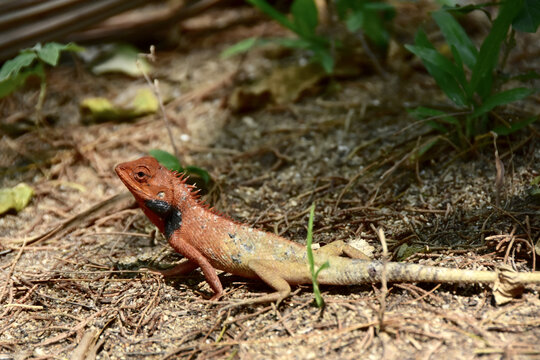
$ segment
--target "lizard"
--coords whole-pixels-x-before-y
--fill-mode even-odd
[[[171,269],[158,272],[165,276],[170,276],[186,274],[200,267],[214,294],[210,300],[218,300],[225,292],[216,271],[220,270],[246,278],[261,280],[276,291],[242,303],[280,302],[291,294],[291,285],[312,283],[312,279],[308,264],[306,248],[300,244],[277,235],[242,224],[220,214],[201,200],[194,186],[186,183],[187,176],[167,169],[154,158],[148,156],[132,161],[118,164],[115,168],[116,173],[134,197],[139,206],[152,223],[164,234],[171,247],[187,259]],[[421,265],[412,263],[386,262],[370,259],[359,250],[339,239],[314,251],[314,262],[317,267],[328,261],[329,266],[319,272],[317,279],[320,284],[335,285],[346,285],[381,282],[384,276],[387,282],[482,283],[498,283],[504,271],[470,270]],[[540,272],[510,272],[513,288],[522,288],[524,283],[540,283]]]

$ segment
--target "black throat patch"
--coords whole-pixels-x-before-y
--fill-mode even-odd
[[[167,202],[162,200],[149,200],[145,202],[145,206],[150,210],[160,217],[164,222],[164,234],[168,240],[176,230],[180,229],[182,222],[182,215],[181,211]]]

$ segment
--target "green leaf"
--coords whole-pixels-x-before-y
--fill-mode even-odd
[[[115,44],[104,53],[104,58],[96,63],[92,67],[92,72],[97,75],[100,75],[110,73],[120,73],[134,77],[140,77],[152,72],[152,67],[146,58],[140,56],[140,51],[132,45],[122,44]]]
[[[318,12],[314,0],[295,0],[291,7],[291,12],[293,16],[293,20],[294,26],[298,35],[305,38],[308,38],[315,35],[315,31],[318,24]]]
[[[410,45],[405,45],[406,49],[412,52],[419,57],[430,74],[432,75],[439,86],[454,103],[459,106],[464,106],[468,105],[468,102],[465,91],[460,83],[465,81],[463,72],[452,63],[451,61],[435,50],[430,48]]]
[[[532,70],[525,73],[510,77],[508,80],[513,80],[526,81],[536,79],[540,79],[540,74]]]
[[[315,278],[317,278],[319,274],[322,270],[327,269],[331,266],[330,265],[328,261],[327,261],[321,265],[315,273]],[[324,302],[320,303],[318,301],[318,306],[321,307],[321,305],[324,305]],[[323,301],[322,297],[321,296],[321,301]],[[319,297],[320,295],[320,290],[319,292]]]
[[[466,89],[468,86],[462,66],[457,66],[440,54],[437,57],[442,63],[447,64],[446,69],[452,71],[450,73],[429,62],[423,62],[427,70],[434,78],[439,86],[451,100],[459,106],[469,106],[470,102],[469,98],[466,97]],[[419,28],[415,36],[415,45],[419,47],[430,49],[436,52],[435,48],[428,39],[422,28]],[[405,45],[406,48],[410,50],[409,45]]]
[[[21,53],[14,58],[10,60],[6,61],[0,70],[0,81],[4,81],[10,77],[15,76],[20,73],[22,69],[31,65],[33,61],[37,58],[36,54],[32,52],[25,52],[27,51]]]
[[[204,182],[207,186],[210,182],[211,178],[208,172],[205,170],[199,167],[195,166],[186,166],[184,171],[188,174],[194,174],[200,177]]]
[[[467,14],[473,11],[479,10],[484,12],[489,18],[489,12],[486,11],[486,7],[492,5],[498,5],[497,3],[493,2],[489,3],[484,3],[476,5],[469,5],[463,6],[454,4],[450,6],[448,3],[448,7],[445,7],[445,10],[451,12],[461,14]]]
[[[486,113],[493,109],[494,107],[506,104],[523,99],[528,96],[532,94],[535,90],[524,88],[513,88],[515,89],[508,90],[492,95],[484,101],[482,105],[476,109],[471,115],[472,119]]]
[[[264,0],[248,0],[246,1],[258,8],[261,11],[266,14],[279,23],[284,27],[294,32],[298,33],[296,28],[292,22],[283,14],[277,10]]]
[[[415,54],[420,57],[423,62],[428,62],[432,64],[442,71],[447,73],[452,76],[452,78],[456,80],[461,87],[467,84],[464,72],[455,64],[443,55],[434,49],[423,47],[407,45],[407,49]]]
[[[487,98],[491,90],[492,80],[492,75],[498,63],[500,47],[507,35],[510,26],[513,20],[522,7],[522,0],[504,1],[500,6],[497,18],[494,21],[490,32],[483,42],[478,55],[476,63],[472,71],[468,97],[472,97],[475,92],[479,94],[482,99]]]
[[[308,49],[312,47],[313,43],[305,39],[301,38],[273,38],[268,40],[270,41],[286,47],[300,49]]]
[[[444,10],[440,10],[432,13],[432,16],[438,25],[449,45],[455,47],[465,65],[471,70],[474,66],[477,59],[478,51],[464,30],[451,14]]]
[[[462,72],[464,72],[463,63],[460,53],[458,51],[454,45],[450,46],[453,57],[457,68]],[[465,79],[463,84],[461,85],[465,88],[466,88],[468,84]]]
[[[366,3],[365,4],[365,9],[369,10],[373,10],[382,11],[390,13],[391,16],[395,15],[395,7],[392,5],[387,3],[381,2],[368,2]]]
[[[251,37],[246,39],[245,39],[229,47],[223,51],[221,52],[220,57],[223,59],[231,57],[238,54],[246,52],[255,46],[260,44],[257,37]]]
[[[359,12],[354,12],[349,16],[347,18],[345,22],[347,29],[351,32],[355,32],[362,28],[364,23],[364,12],[362,11],[357,11]]]
[[[24,183],[21,183],[11,188],[0,188],[0,215],[9,210],[13,209],[18,212],[25,208],[28,204],[32,197],[34,193],[34,191],[31,187]]]
[[[42,46],[38,44],[32,48],[37,54],[40,59],[46,63],[52,66],[57,66],[58,62],[61,52],[68,51],[75,52],[82,51],[83,48],[73,43],[63,44],[58,43],[54,42],[50,42]]]
[[[388,32],[385,28],[382,20],[376,10],[370,10],[366,7],[363,26],[364,31],[367,37],[377,45],[382,47],[387,45],[389,40],[390,36]]]
[[[405,244],[403,244],[397,249],[396,256],[397,261],[401,261],[405,260],[411,256],[417,254],[427,253],[430,251],[427,247],[426,245],[416,244],[409,245]]]
[[[322,65],[323,68],[327,74],[331,74],[333,72],[334,66],[334,59],[331,54],[330,50],[322,47],[317,47],[313,49],[315,54],[314,56],[314,60]]]
[[[0,82],[0,99],[10,94],[25,83],[27,77],[36,74],[32,71],[23,71],[4,80]]]
[[[521,121],[515,122],[510,125],[510,127],[504,126],[505,125],[495,127],[493,130],[497,135],[508,135],[513,133],[524,128],[540,119],[540,117],[538,116],[533,116]]]
[[[520,11],[515,18],[512,25],[515,29],[524,32],[535,33],[540,25],[540,1],[536,0],[524,0],[523,6]]]
[[[455,129],[459,129],[461,125],[459,121],[455,117],[447,115],[444,111],[439,110],[430,108],[423,107],[419,107],[412,110],[408,110],[409,113],[417,118],[429,120],[426,124],[434,129],[442,133],[448,133],[448,129],[439,123],[446,123],[452,125]]]
[[[161,164],[170,170],[179,172],[183,171],[182,165],[176,157],[170,153],[159,149],[153,149],[149,150],[149,154],[157,160]]]

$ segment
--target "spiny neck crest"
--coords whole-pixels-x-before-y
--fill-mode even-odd
[[[180,187],[180,189],[184,190],[190,198],[195,201],[197,205],[208,209],[217,214],[217,212],[201,199],[200,191],[202,190],[193,185],[186,182],[190,176],[183,172],[171,171],[174,177],[174,181],[176,186]],[[181,194],[176,194],[179,195],[181,196]]]

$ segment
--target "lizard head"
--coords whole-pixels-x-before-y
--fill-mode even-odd
[[[169,170],[163,166],[153,157],[142,157],[140,159],[119,164],[115,168],[115,170],[121,180],[134,196],[137,202],[143,211],[152,222],[169,238],[173,233],[181,227],[182,223],[182,212],[179,206],[179,202],[192,198],[191,190],[193,186],[185,184],[185,178],[175,172]]]
[[[121,180],[132,194],[143,211],[152,222],[159,228],[161,232],[166,232],[172,225],[170,224],[171,214],[175,214],[174,199],[174,179],[177,179],[176,174],[162,166],[154,157],[143,157],[136,160],[119,164],[115,167],[115,171]]]
[[[176,177],[173,173],[161,165],[155,158],[147,156],[136,160],[119,164],[114,168],[119,177],[136,199],[140,203],[151,201],[163,201],[171,205],[174,198],[172,180]]]

